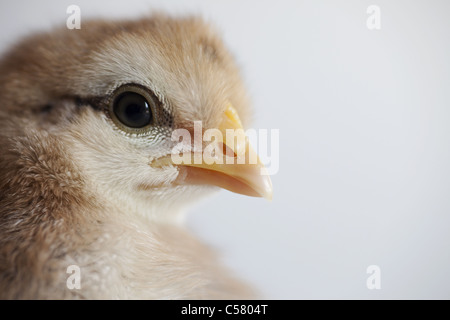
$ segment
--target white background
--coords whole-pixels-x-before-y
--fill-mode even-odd
[[[0,50],[4,50],[20,36],[34,31],[65,24],[67,5],[80,5],[82,17],[136,17],[158,8],[177,14],[198,13],[217,25],[241,66],[256,109],[254,128],[280,129],[280,171],[273,176],[274,198],[272,202],[223,192],[198,206],[188,217],[188,227],[220,252],[224,261],[242,277],[253,283],[268,298],[450,298],[450,169],[450,1],[367,1],[363,0],[311,1],[139,1],[16,1],[0,3]],[[375,4],[381,8],[381,30],[371,31],[366,28],[367,6]],[[381,290],[368,290],[366,268],[373,263],[381,268]]]

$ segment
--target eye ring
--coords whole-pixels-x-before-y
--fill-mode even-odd
[[[150,128],[154,126],[157,122],[157,106],[159,102],[158,98],[152,93],[142,87],[135,85],[123,85],[116,90],[112,95],[109,104],[109,115],[118,128],[128,133],[136,134],[140,134],[148,132]]]

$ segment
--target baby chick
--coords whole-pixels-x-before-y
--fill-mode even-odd
[[[258,158],[253,164],[229,164],[197,162],[175,163],[174,132],[190,133],[192,140],[183,140],[183,155],[201,156],[207,143],[194,141],[210,128],[225,134],[227,129],[241,129],[248,124],[251,111],[238,69],[232,57],[209,25],[197,18],[179,18],[158,15],[135,21],[84,21],[81,30],[59,29],[27,38],[7,53],[0,62],[0,144],[2,151],[0,157],[0,298],[17,299],[195,299],[250,298],[254,292],[223,269],[213,253],[185,230],[180,217],[192,203],[221,187],[242,194],[271,198],[272,188],[269,176],[260,174],[264,168]],[[214,144],[232,158],[244,150],[250,155],[254,153],[246,140],[232,145],[218,139]],[[67,286],[68,266],[79,266],[80,289]]]

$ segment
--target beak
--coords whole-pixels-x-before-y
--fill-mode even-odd
[[[157,159],[150,164],[155,167],[161,167],[169,165],[173,165],[178,166],[180,172],[175,183],[180,184],[204,184],[215,185],[233,192],[250,196],[261,197],[272,200],[272,183],[265,167],[249,143],[248,138],[244,135],[242,125],[237,112],[233,106],[229,104],[224,112],[218,129],[223,137],[227,137],[227,132],[242,132],[242,138],[232,139],[226,143],[221,140],[215,140],[216,146],[220,148],[220,157],[216,151],[212,156],[207,157],[204,153],[202,158],[208,161],[188,161],[190,163],[174,164],[169,156]],[[191,159],[195,159],[198,155],[197,151],[191,153]]]

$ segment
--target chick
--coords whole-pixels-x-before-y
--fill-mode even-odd
[[[182,225],[182,216],[190,205],[221,187],[242,194],[271,198],[272,188],[269,177],[261,174],[263,167],[258,158],[254,164],[180,163],[173,162],[177,144],[172,137],[179,131],[201,136],[208,129],[216,129],[220,132],[247,126],[251,111],[238,69],[232,57],[209,25],[196,17],[179,18],[157,15],[136,21],[85,21],[81,30],[60,29],[29,37],[10,50],[0,62],[0,144],[2,151],[0,157],[0,298],[20,299],[195,299],[250,298],[254,291],[220,266],[214,253],[188,233]],[[245,139],[232,147],[217,139],[214,144],[232,157],[241,151],[253,152]],[[193,139],[184,141],[182,153],[194,157],[204,151],[206,143],[196,144]],[[67,268],[72,265],[79,266],[81,289],[69,288]],[[195,131],[200,122],[200,133]]]

